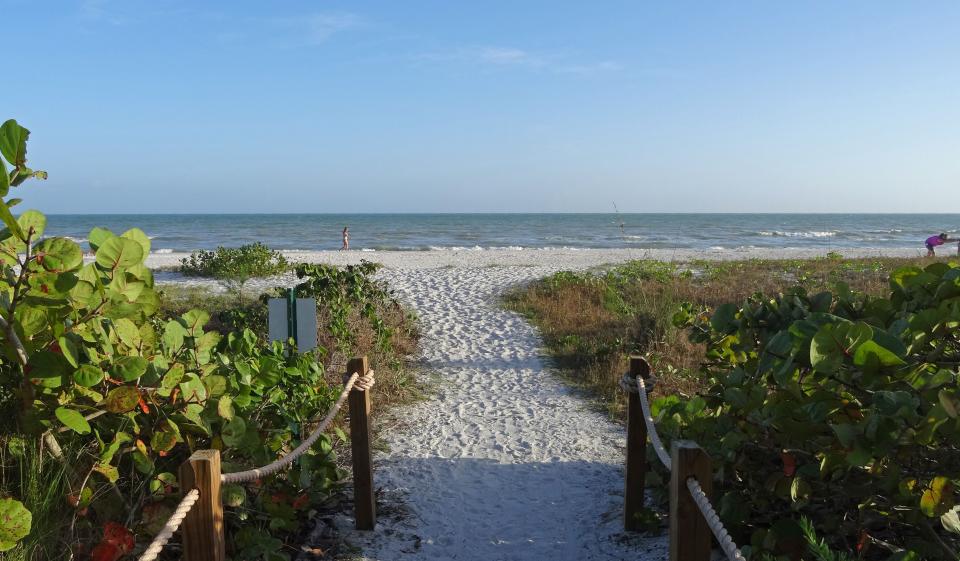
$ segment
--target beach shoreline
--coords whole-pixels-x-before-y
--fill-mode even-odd
[[[828,250],[821,248],[749,248],[734,250],[656,249],[558,249],[539,249],[434,250],[418,251],[283,251],[284,256],[291,262],[323,263],[341,266],[355,264],[365,260],[383,264],[386,268],[407,269],[425,269],[455,267],[519,266],[524,267],[548,267],[558,269],[581,269],[642,259],[676,262],[688,262],[700,260],[730,261],[763,259],[768,260],[783,259],[787,260],[824,258],[830,255],[840,255],[846,258],[923,258],[923,249],[865,248],[833,248]],[[147,257],[147,266],[161,270],[170,270],[178,267],[181,259],[190,255],[184,252],[152,253]],[[953,252],[943,247],[940,256],[954,256]]]

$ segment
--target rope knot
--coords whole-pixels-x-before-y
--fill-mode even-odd
[[[371,389],[375,383],[374,372],[371,368],[365,375],[358,377],[358,378],[353,387],[355,389],[359,391],[366,391]]]
[[[652,376],[648,378],[641,380],[642,384],[638,382],[639,378],[634,376],[628,372],[624,374],[619,383],[622,390],[627,393],[632,393],[636,394],[640,393],[640,387],[643,386],[645,393],[649,394],[653,389],[655,387],[656,379]]]

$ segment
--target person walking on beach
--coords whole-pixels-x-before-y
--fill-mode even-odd
[[[940,233],[939,235],[931,236],[925,241],[925,245],[927,249],[927,257],[935,257],[935,247],[942,245],[948,241],[954,241],[949,239],[946,233]]]
[[[340,249],[341,251],[345,250],[349,250],[349,230],[347,226],[344,226],[342,233],[342,246]]]

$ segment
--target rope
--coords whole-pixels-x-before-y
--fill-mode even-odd
[[[651,412],[647,394],[648,392],[643,378],[638,376],[634,378],[638,390],[637,392],[641,406],[644,420],[647,427],[650,440],[656,454],[668,471],[672,471],[672,463],[670,455],[664,447],[656,428]]]
[[[723,525],[719,517],[699,483],[695,478],[691,477],[685,481],[694,501],[702,513],[706,522],[717,540],[720,546],[730,561],[745,561],[744,557]],[[647,395],[649,391],[646,386],[643,377],[625,374],[619,384],[626,392],[634,393],[638,395],[649,438],[656,454],[668,471],[672,471],[672,461],[661,440],[652,416]]]
[[[730,561],[745,561],[745,558],[740,551],[720,520],[719,517],[699,483],[693,476],[686,480],[686,484],[694,500],[704,517],[707,523],[722,549]]]
[[[154,561],[172,536],[177,530],[187,514],[197,501],[200,495],[199,490],[192,488],[183,498],[160,532],[156,536],[140,557],[138,561]]]
[[[298,458],[310,448],[322,434],[339,411],[355,384],[358,391],[366,391],[374,385],[373,370],[371,370],[362,377],[357,373],[351,374],[339,398],[318,427],[293,451],[279,459],[265,466],[245,471],[226,474],[221,474],[221,482],[226,483],[239,483],[252,481],[277,472],[286,467]]]

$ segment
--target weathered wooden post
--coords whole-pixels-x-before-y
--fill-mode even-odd
[[[371,452],[370,423],[369,416],[371,408],[370,392],[354,390],[349,393],[350,425],[354,482],[356,527],[359,530],[373,530],[376,522],[376,509],[373,484],[373,474]],[[364,357],[350,359],[347,364],[347,374],[358,373],[363,377],[369,370],[368,358]]]
[[[219,450],[198,450],[193,453],[190,458],[181,465],[179,472],[180,490],[184,494],[195,488],[199,491],[199,498],[186,516],[181,526],[183,545],[183,560],[188,561],[223,561],[225,557],[225,545],[223,515],[221,496],[221,465]]]
[[[628,391],[627,424],[627,447],[625,472],[624,529],[628,531],[640,531],[642,527],[640,515],[644,507],[644,488],[647,469],[646,450],[647,436],[647,430],[643,415],[639,394]],[[635,378],[640,376],[646,381],[650,373],[650,366],[644,358],[637,356],[630,356],[629,375]]]
[[[671,449],[672,467],[670,486],[670,534],[669,539],[670,561],[709,561],[711,552],[711,532],[704,517],[694,501],[686,483],[688,478],[694,477],[708,497],[712,492],[712,469],[710,456],[693,441],[673,441]]]

